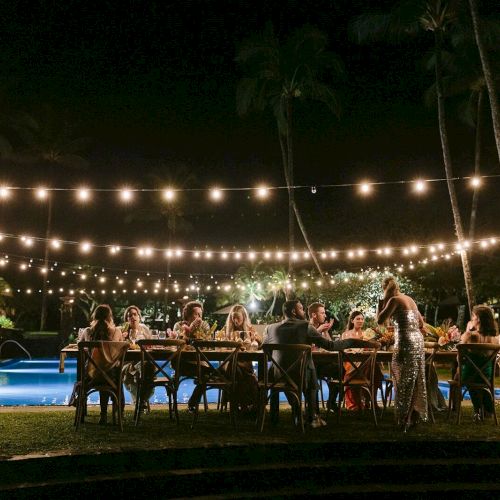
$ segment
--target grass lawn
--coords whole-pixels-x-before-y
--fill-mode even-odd
[[[127,407],[123,434],[113,425],[98,426],[99,409],[90,407],[87,423],[76,432],[73,427],[74,410],[66,408],[36,409],[16,409],[2,408],[0,419],[0,458],[4,459],[21,455],[75,454],[136,449],[158,449],[184,447],[219,446],[230,444],[321,442],[350,442],[452,440],[460,441],[475,440],[500,441],[500,428],[491,421],[481,424],[472,424],[472,408],[467,403],[463,409],[462,424],[456,425],[454,419],[448,423],[445,414],[439,414],[435,424],[421,424],[404,435],[395,428],[393,409],[389,409],[376,427],[370,414],[343,414],[337,426],[335,417],[330,417],[327,427],[309,430],[304,435],[292,425],[289,408],[281,411],[281,425],[277,428],[270,427],[267,420],[263,434],[257,432],[252,419],[242,418],[238,421],[238,429],[234,430],[230,425],[228,415],[221,414],[214,410],[201,414],[194,430],[190,430],[191,416],[184,408],[180,412],[180,426],[169,420],[164,408],[154,408],[150,414],[143,417],[140,426],[136,428],[132,422],[132,411]]]

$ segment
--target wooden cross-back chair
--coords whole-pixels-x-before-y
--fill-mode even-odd
[[[377,427],[376,402],[376,396],[378,388],[375,385],[375,378],[376,356],[381,344],[377,342],[373,342],[371,347],[367,347],[362,350],[344,350],[339,352],[339,371],[341,374],[339,386],[339,399],[340,403],[337,410],[337,421],[341,420],[340,419],[342,404],[345,398],[345,390],[348,388],[360,391],[368,396],[374,419],[375,424]]]
[[[145,404],[143,392],[147,383],[154,387],[164,387],[167,395],[170,420],[175,415],[176,422],[179,423],[177,395],[179,386],[180,374],[179,368],[181,359],[182,351],[185,345],[185,341],[176,339],[141,339],[136,343],[140,346],[141,354],[141,368],[140,377],[138,385],[134,417],[135,425],[138,425],[141,415],[141,409]]]
[[[235,403],[236,379],[236,375],[238,355],[242,348],[241,342],[231,341],[202,341],[196,340],[191,344],[195,348],[197,375],[195,382],[199,387],[204,396],[207,390],[214,388],[224,392],[229,403],[230,407],[230,421],[235,427],[236,423],[237,406]],[[222,357],[225,358],[216,365],[208,359],[204,351],[207,349],[212,350],[227,349],[227,353]],[[199,401],[197,401],[194,411],[193,420],[191,426],[192,429],[197,421],[199,413]]]
[[[304,391],[306,366],[311,353],[311,346],[303,344],[265,344],[261,347],[264,353],[264,369],[263,380],[259,381],[259,405],[258,418],[257,422],[262,433],[264,427],[265,411],[268,402],[274,393],[284,392],[291,403],[296,405],[295,412],[302,431],[305,432],[302,408],[302,396]],[[286,367],[276,360],[276,353],[288,358]]]
[[[453,380],[447,381],[450,385],[450,392],[448,414],[449,419],[454,404],[457,413],[456,421],[459,425],[461,418],[461,406],[465,393],[473,390],[481,394],[481,398],[487,397],[491,398],[493,405],[493,413],[495,425],[498,425],[495,402],[495,369],[498,355],[500,351],[500,345],[489,343],[466,343],[457,345],[458,357],[458,368],[457,377]],[[464,366],[467,365],[470,372],[467,376],[464,373]],[[491,372],[489,376],[484,373],[491,369]]]
[[[111,396],[113,404],[113,424],[117,415],[119,427],[123,432],[122,410],[123,400],[123,388],[121,375],[128,344],[124,342],[104,341],[81,341],[78,345],[79,380],[77,382],[77,404],[75,418],[75,426],[77,430],[85,417],[87,399],[89,395],[95,392],[102,392]]]

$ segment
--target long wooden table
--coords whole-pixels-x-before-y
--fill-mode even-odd
[[[314,362],[318,364],[338,363],[338,351],[313,350],[312,354]],[[238,356],[241,361],[250,361],[258,363],[259,375],[263,369],[264,355],[262,350],[256,351],[241,351]],[[78,352],[78,348],[74,347],[65,347],[60,352],[59,372],[64,374],[65,364],[66,357],[77,357]],[[457,351],[437,351],[435,358],[435,362],[452,363],[456,360]],[[224,350],[213,350],[209,351],[204,351],[207,357],[211,361],[223,361],[226,357],[228,352]],[[393,352],[381,350],[377,352],[377,361],[386,363],[391,361]],[[126,354],[126,361],[140,361],[140,350],[136,349],[129,349]],[[196,361],[196,356],[195,351],[184,350],[182,353],[183,358],[189,360]],[[160,349],[150,351],[155,358],[160,359],[164,356],[165,351]]]

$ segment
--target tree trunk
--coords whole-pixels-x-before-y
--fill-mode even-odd
[[[436,58],[435,71],[437,95],[439,129],[445,170],[453,217],[454,221],[455,231],[459,243],[463,243],[464,239],[464,234],[455,187],[453,181],[453,172],[446,123],[441,61],[442,32],[439,30],[434,31],[435,37],[435,46]],[[471,271],[470,267],[468,254],[466,250],[460,251],[468,304],[470,311],[474,303],[473,288]]]
[[[289,225],[294,229],[294,216],[296,220],[310,254],[321,277],[325,276],[323,272],[314,250],[310,242],[303,222],[299,211],[295,201],[294,190],[290,188],[294,185],[294,160],[293,153],[292,122],[293,111],[291,97],[287,102],[287,163],[288,167],[287,172],[288,174],[287,183],[289,194]],[[295,242],[290,240],[290,252],[294,251],[292,246]],[[289,260],[289,268],[290,270],[292,260],[290,253]]]
[[[293,113],[291,97],[288,97],[286,103],[286,118],[287,122],[286,131],[286,146],[287,166],[285,174],[288,191],[289,206],[288,207],[289,229],[289,249],[288,272],[291,274],[293,266],[292,254],[295,250],[295,218],[294,213],[295,193],[293,188],[294,184],[293,146],[293,137],[292,133],[293,121]]]
[[[43,267],[48,270],[48,266],[50,253],[50,239],[52,219],[52,198],[50,194],[49,195],[47,209],[47,221],[45,239],[44,262]],[[48,277],[47,274],[43,274],[42,297],[41,307],[40,326],[40,331],[44,331],[46,327],[47,312],[48,306],[47,281]]]
[[[279,136],[285,180],[287,186],[288,196],[288,220],[289,242],[288,265],[288,273],[291,275],[293,271],[293,267],[292,254],[294,243],[294,222],[292,202],[293,198],[293,190],[291,189],[291,185],[289,181],[288,160],[287,148],[285,144],[287,138],[279,131]]]
[[[482,123],[482,114],[484,94],[484,90],[480,90],[478,94],[477,101],[476,121],[475,140],[475,168],[474,173],[475,177],[480,177],[481,155]],[[473,242],[475,235],[475,231],[477,214],[477,210],[479,194],[479,189],[474,189],[472,201],[469,229],[469,239]]]
[[[496,92],[493,75],[485,46],[481,36],[478,9],[476,0],[469,0],[469,4],[476,43],[479,52],[484,76],[489,97],[492,120],[498,157],[500,163],[500,114],[498,102],[498,98]]]

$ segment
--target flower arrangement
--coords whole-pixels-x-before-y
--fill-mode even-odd
[[[376,326],[376,327],[367,328],[367,329],[363,331],[363,340],[375,340],[386,346],[392,345],[394,342],[394,331],[393,327]]]
[[[435,327],[426,323],[424,325],[424,341],[437,342],[442,350],[451,350],[455,349],[455,345],[460,341],[460,332],[457,326],[452,324],[452,320],[446,320],[439,327]]]

